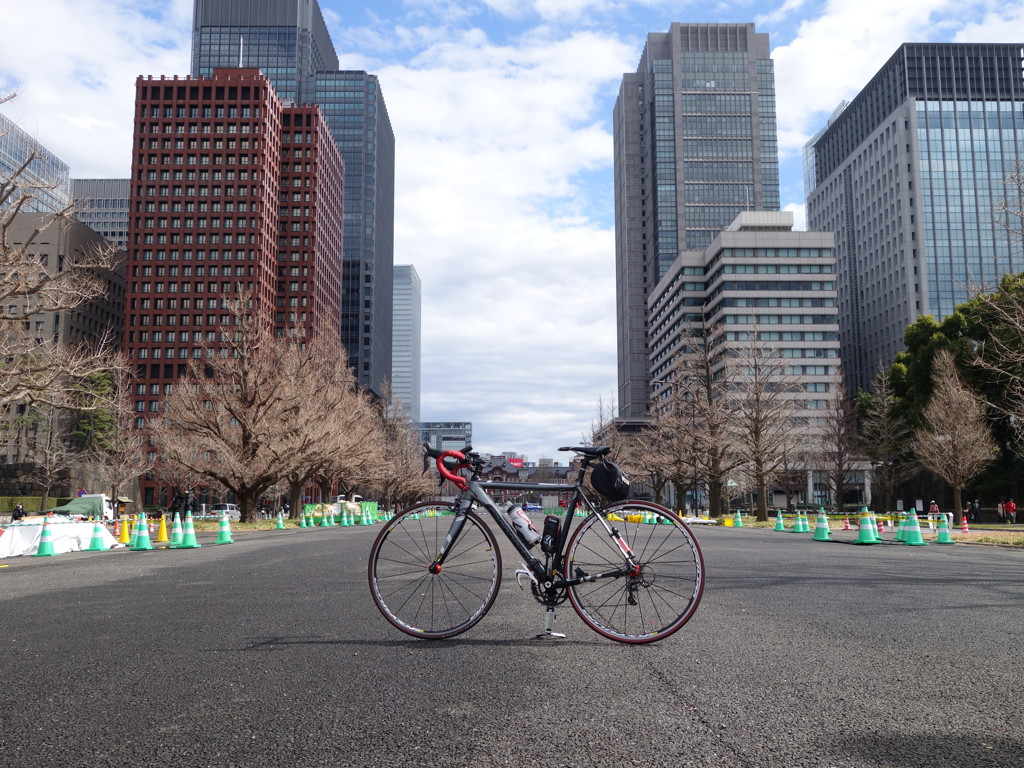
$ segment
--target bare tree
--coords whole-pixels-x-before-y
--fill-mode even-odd
[[[881,368],[875,378],[873,392],[861,395],[862,423],[862,451],[872,467],[872,484],[873,495],[881,499],[881,512],[886,512],[895,509],[894,495],[897,485],[913,476],[918,470],[911,448],[913,431],[902,403],[893,390],[890,373],[887,369]]]
[[[776,350],[757,340],[734,346],[736,370],[733,392],[736,405],[736,428],[740,436],[738,451],[744,460],[745,470],[750,478],[750,485],[757,496],[756,517],[759,521],[768,521],[768,493],[771,482],[782,466],[786,454],[802,437],[796,417],[799,404],[795,396],[799,389],[797,382],[785,372],[785,361]]]
[[[142,432],[134,428],[135,413],[132,409],[131,384],[127,374],[120,373],[112,376],[109,409],[112,428],[99,440],[94,441],[86,450],[84,457],[86,463],[103,483],[114,503],[133,482],[154,467],[146,439]]]
[[[42,490],[41,510],[45,510],[50,506],[49,501],[50,495],[55,486],[66,484],[69,478],[69,471],[79,459],[77,452],[69,445],[69,434],[66,422],[54,407],[43,404],[28,411],[27,417],[20,420],[22,426],[19,431],[24,438],[24,459],[33,465],[28,478]]]
[[[59,407],[85,407],[78,392],[78,403],[73,402],[77,383],[93,372],[110,369],[110,362],[101,354],[103,343],[92,349],[81,349],[48,339],[38,343],[35,334],[30,332],[32,319],[44,313],[71,311],[103,295],[105,288],[100,274],[116,266],[117,250],[115,246],[93,247],[61,255],[59,264],[46,262],[33,249],[40,238],[74,225],[75,208],[71,206],[41,214],[30,213],[39,209],[42,188],[29,182],[29,169],[36,155],[33,151],[22,165],[10,171],[0,170],[0,361],[0,405],[43,403]],[[0,97],[0,104],[12,97]]]
[[[814,450],[815,462],[824,472],[825,479],[836,511],[841,512],[844,497],[848,489],[853,486],[860,446],[860,439],[854,402],[845,396],[845,387],[841,376],[833,387],[821,417],[819,430],[816,435]]]
[[[741,438],[738,428],[735,390],[737,369],[727,350],[711,332],[705,320],[700,338],[687,352],[685,367],[681,371],[681,383],[687,388],[696,412],[697,430],[694,434],[697,473],[707,488],[710,516],[717,517],[727,512],[729,482],[745,459],[738,446]]]
[[[675,487],[678,508],[684,507],[687,491],[692,492],[695,499],[698,485],[698,438],[697,397],[694,391],[695,380],[690,369],[691,358],[681,355],[676,357],[668,377],[662,382],[667,384],[667,391],[657,400],[651,404],[651,423],[645,435],[645,440],[649,464],[659,477],[664,478]]]
[[[914,433],[913,448],[921,463],[948,483],[954,490],[954,521],[959,524],[962,512],[962,492],[967,483],[996,457],[998,450],[982,403],[963,383],[956,371],[952,356],[947,350],[940,350],[936,355],[933,364],[933,393],[922,414],[922,425]]]
[[[399,405],[392,402],[390,383],[385,382],[381,392],[380,407],[381,460],[371,483],[372,492],[378,496],[385,509],[408,505],[430,494],[434,486],[433,479],[422,472],[422,461],[423,453],[419,434],[410,421],[406,412]]]
[[[282,477],[297,469],[319,462],[339,433],[339,420],[353,408],[353,384],[346,364],[344,377],[339,372],[344,358],[339,345],[324,338],[307,342],[292,338],[273,339],[265,327],[246,315],[244,298],[234,308],[234,324],[222,328],[220,346],[222,357],[193,362],[165,404],[165,413],[152,426],[153,440],[170,461],[220,483],[237,498],[243,522],[256,519],[259,498]]]

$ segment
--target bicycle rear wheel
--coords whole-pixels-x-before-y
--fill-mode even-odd
[[[623,568],[624,556],[596,515],[600,513],[619,534],[633,552],[640,570],[638,575],[603,579],[579,584],[568,589],[568,596],[575,611],[591,629],[610,639],[627,643],[649,643],[669,637],[690,619],[700,602],[704,584],[704,565],[701,550],[692,532],[680,518],[663,507],[645,502],[625,502],[591,515],[582,522],[569,543],[566,554],[566,574],[569,579],[590,576]]]
[[[392,625],[412,636],[428,639],[448,638],[466,631],[480,620],[493,604],[500,585],[501,571],[500,552],[493,534],[476,513],[468,512],[465,524],[442,566],[434,574],[430,568],[448,533],[454,519],[452,504],[443,502],[425,502],[409,508],[387,523],[376,539],[370,553],[368,575],[371,594],[376,606]]]

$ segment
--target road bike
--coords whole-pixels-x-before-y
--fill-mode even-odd
[[[434,460],[441,475],[460,490],[453,502],[427,501],[410,507],[385,524],[372,546],[367,575],[373,600],[386,619],[402,632],[423,639],[451,638],[471,628],[483,618],[496,600],[503,574],[498,540],[481,513],[487,513],[523,560],[514,575],[521,589],[528,583],[533,596],[546,610],[544,631],[537,637],[565,637],[555,630],[555,608],[567,600],[586,625],[604,637],[628,644],[652,643],[674,634],[692,617],[702,598],[705,569],[701,548],[689,527],[673,512],[655,503],[623,499],[629,483],[606,457],[610,447],[577,446],[558,449],[575,453],[581,460],[575,485],[504,481],[481,481],[478,477],[487,462],[468,447],[462,451],[440,451],[427,447],[426,454]],[[538,555],[517,530],[514,520],[489,496],[489,491],[572,493],[564,514],[545,517]],[[592,499],[584,488],[584,478],[593,464],[591,484],[612,497],[609,501]]]

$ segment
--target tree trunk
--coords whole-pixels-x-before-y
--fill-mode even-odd
[[[290,518],[297,519],[302,515],[302,499],[301,494],[302,490],[302,486],[289,483],[289,490]]]
[[[954,494],[954,498],[953,521],[955,527],[962,524],[962,488],[958,487],[953,487]]]
[[[722,482],[719,480],[708,480],[709,513],[712,518],[717,518],[722,515],[723,499],[723,493]]]
[[[259,499],[260,494],[248,489],[243,493],[236,493],[237,502],[240,510],[240,522],[254,522],[258,519]]]
[[[757,501],[756,520],[763,522],[768,522],[767,486],[765,474],[759,471],[755,473],[755,481],[758,498]]]

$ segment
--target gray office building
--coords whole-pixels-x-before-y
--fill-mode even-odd
[[[806,150],[807,216],[809,229],[835,232],[841,351],[848,387],[869,387],[880,366],[888,366],[903,347],[903,331],[923,313],[943,320],[978,289],[992,288],[1003,274],[1024,270],[1021,236],[1011,236],[996,223],[997,209],[1009,195],[1005,180],[1014,170],[1024,148],[1024,81],[1021,77],[1024,43],[1008,44],[903,44],[857,96],[809,143]]]
[[[646,414],[649,395],[649,358],[646,304],[651,290],[682,252],[702,252],[741,212],[751,210],[778,211],[779,191],[773,63],[767,34],[756,32],[753,24],[672,24],[667,33],[650,33],[636,72],[624,75],[613,115],[616,237],[616,273],[618,341],[618,405],[621,418],[641,418]]]
[[[122,248],[127,248],[128,241],[130,179],[71,179],[71,192],[76,209],[75,217],[81,222],[110,242]]]
[[[192,60],[192,76],[209,76],[215,67],[260,67],[284,102],[319,105],[345,160],[344,241],[341,336],[359,383],[379,393],[383,381],[391,378],[394,221],[394,136],[377,76],[361,71],[342,71],[317,0],[195,0]]]
[[[419,424],[421,432],[421,441],[428,444],[433,448],[445,450],[460,450],[472,444],[472,422],[423,422]]]
[[[40,213],[61,211],[67,208],[71,202],[70,170],[67,164],[8,118],[0,113],[0,178],[9,179],[20,173],[17,179],[21,194],[28,196],[19,209],[25,213],[36,212]],[[15,202],[16,196],[6,200],[0,200],[0,210]]]
[[[394,270],[394,279],[392,363],[392,404],[401,407],[408,415],[411,422],[420,422],[421,359],[421,281],[413,265],[395,265]]]

